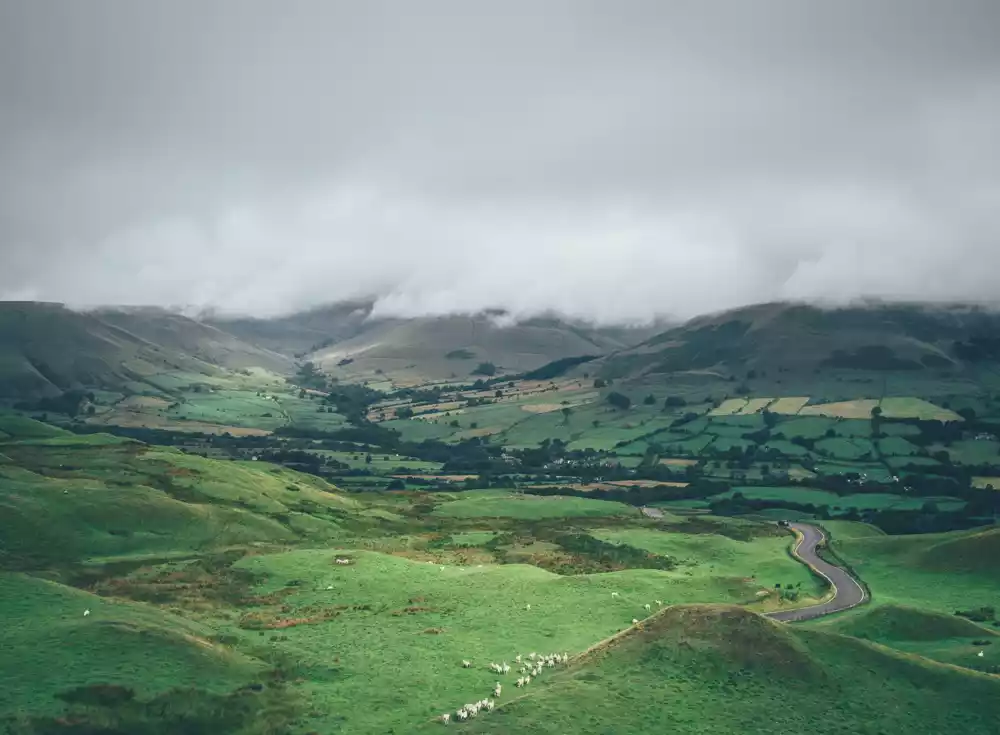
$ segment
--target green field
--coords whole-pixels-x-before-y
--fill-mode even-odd
[[[820,597],[825,587],[803,566],[789,556],[790,536],[784,534],[772,536],[758,536],[745,541],[714,534],[696,534],[640,529],[624,530],[595,530],[591,532],[596,538],[615,543],[624,543],[678,560],[684,572],[722,577],[750,578],[762,587],[772,591],[777,583],[784,587],[801,585],[804,597]]]
[[[613,516],[617,515],[636,516],[639,510],[626,504],[601,500],[568,496],[543,496],[504,494],[471,491],[455,494],[457,499],[443,503],[435,511],[435,515],[457,518],[476,518],[499,517],[526,519],[591,516]]]

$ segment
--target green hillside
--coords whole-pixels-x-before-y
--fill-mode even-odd
[[[208,550],[232,545],[262,542],[287,543],[305,538],[328,539],[343,535],[341,525],[356,522],[358,504],[317,478],[262,463],[217,461],[104,435],[77,436],[47,429],[45,425],[25,419],[0,421],[7,436],[0,444],[0,563],[24,567],[79,561],[91,557]]]
[[[486,733],[550,733],[669,732],[755,735],[801,732],[876,735],[884,733],[993,733],[1000,710],[1000,679],[964,672],[877,648],[851,638],[778,625],[738,608],[707,606],[674,607],[630,632],[574,660],[568,670],[557,673],[466,726],[466,731]]]
[[[898,305],[825,309],[802,304],[774,303],[753,306],[699,318],[650,338],[642,344],[609,357],[601,365],[602,374],[609,377],[720,368],[744,373],[749,369],[802,371],[817,368],[836,370],[952,370],[984,360],[997,360],[992,348],[980,349],[979,339],[996,333],[1000,316],[986,310],[966,307],[935,308],[918,305]]]
[[[516,373],[534,369],[560,358],[583,355],[599,355],[627,346],[632,329],[604,330],[551,318],[530,320],[508,324],[495,315],[482,314],[471,316],[451,316],[377,320],[355,336],[317,351],[308,357],[336,376],[349,378],[367,377],[373,380],[377,371],[405,385],[437,380],[458,379],[467,380],[481,363],[491,363],[501,373]],[[637,329],[633,338],[636,343],[646,335]]]
[[[42,396],[53,396],[72,389],[95,389],[118,390],[128,386],[133,393],[155,376],[174,373],[205,377],[220,374],[222,368],[257,366],[272,369],[289,369],[290,363],[286,358],[240,341],[215,329],[178,315],[156,310],[77,312],[58,304],[27,302],[0,302],[0,401],[26,401]]]

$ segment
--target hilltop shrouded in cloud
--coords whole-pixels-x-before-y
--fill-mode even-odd
[[[1000,45],[1000,6],[990,0],[849,2],[579,2],[507,3],[137,2],[35,3],[0,1],[0,298],[57,300],[80,304],[181,304],[268,315],[360,295],[379,294],[376,313],[427,314],[502,306],[518,314],[550,309],[604,321],[680,316],[776,298],[993,299],[1000,258]]]

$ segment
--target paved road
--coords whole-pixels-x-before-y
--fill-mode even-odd
[[[772,619],[787,622],[812,619],[851,608],[867,601],[867,594],[864,588],[846,571],[819,558],[816,553],[816,546],[826,538],[819,528],[808,524],[794,523],[790,527],[802,534],[802,540],[798,542],[793,550],[793,554],[803,562],[812,567],[830,582],[835,592],[832,600],[813,606],[764,614]]]

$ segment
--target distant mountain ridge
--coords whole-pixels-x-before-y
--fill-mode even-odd
[[[1000,359],[1000,312],[970,305],[878,304],[849,307],[823,308],[806,304],[781,302],[756,305],[696,318],[604,359],[599,369],[610,378],[714,368],[801,371],[829,368],[869,370],[960,370],[976,362]]]
[[[597,359],[575,369],[608,377],[627,378],[688,371],[720,370],[730,374],[749,370],[810,373],[822,369],[895,370],[952,372],[1000,362],[1000,312],[964,305],[885,304],[831,308],[792,303],[766,303],[697,318],[679,326],[601,327],[551,314],[518,320],[497,309],[477,314],[415,317],[373,317],[373,302],[352,300],[273,319],[208,317],[200,320],[155,307],[111,307],[80,312],[54,303],[0,302],[0,400],[28,399],[80,388],[132,391],[149,376],[170,372],[207,375],[256,367],[280,374],[293,374],[297,363],[310,361],[342,380],[390,380],[399,385],[460,379],[480,374],[524,373],[562,359],[596,355]]]
[[[76,388],[117,390],[159,373],[176,372],[210,375],[222,370],[258,366],[273,370],[291,370],[292,360],[240,341],[235,337],[183,316],[158,309],[105,309],[87,312],[75,311],[60,304],[31,302],[0,302],[0,399],[25,399],[53,395]]]

